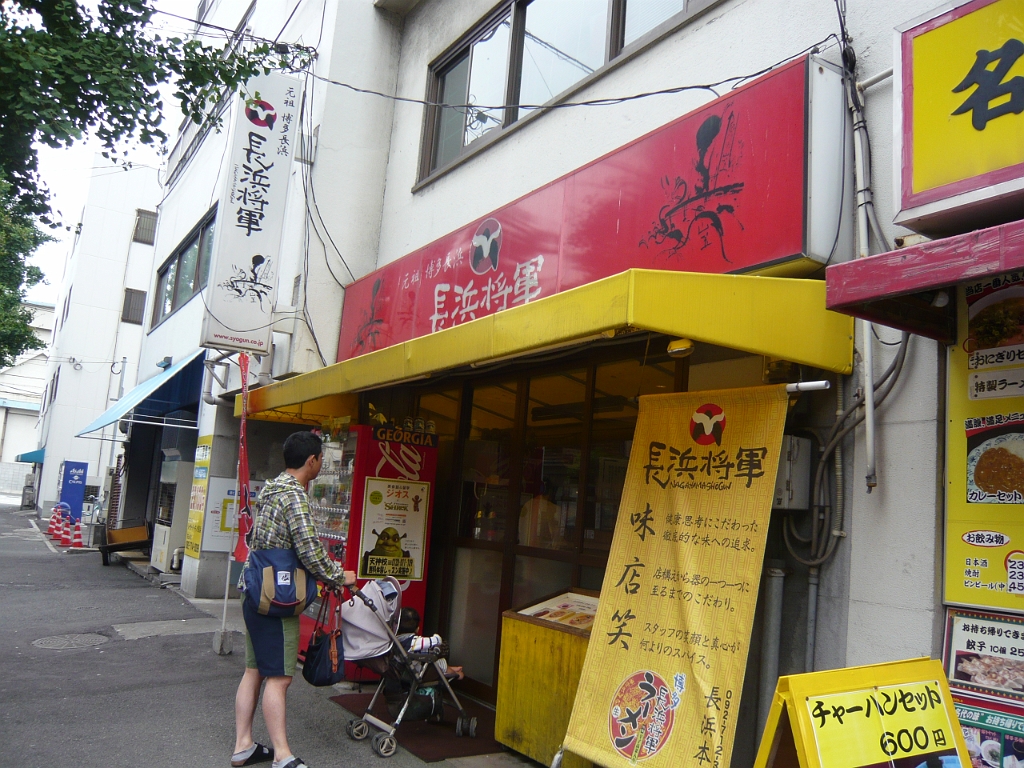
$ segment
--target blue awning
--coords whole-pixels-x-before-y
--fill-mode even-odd
[[[14,460],[17,462],[42,464],[44,460],[45,447],[36,450],[17,455]]]
[[[155,376],[139,384],[121,398],[110,408],[75,436],[80,437],[104,428],[119,421],[153,395],[165,385],[172,383],[176,376],[207,350],[200,348],[190,354]],[[164,413],[174,410],[173,406],[160,410]]]

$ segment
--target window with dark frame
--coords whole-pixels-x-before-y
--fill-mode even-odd
[[[626,48],[669,20],[681,21],[711,6],[716,0],[520,0],[505,0],[494,11],[430,66],[427,100],[444,106],[427,107],[420,173],[421,180],[452,163],[480,138],[502,130],[553,99],[618,56]]]
[[[126,287],[121,318],[122,322],[140,325],[143,323],[144,311],[146,296],[146,292]]]
[[[155,241],[155,234],[157,219],[157,213],[140,209],[137,209],[135,226],[132,241],[148,245],[153,245]]]
[[[209,276],[214,236],[215,218],[211,216],[193,231],[158,271],[154,299],[152,326],[156,326],[166,317],[171,314],[206,286]]]

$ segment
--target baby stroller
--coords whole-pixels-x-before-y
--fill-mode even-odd
[[[396,579],[389,577],[366,583],[361,590],[354,587],[349,588],[354,597],[342,605],[344,654],[346,661],[351,661],[380,675],[381,679],[371,701],[362,717],[347,723],[346,732],[353,740],[364,740],[371,734],[370,725],[380,730],[372,737],[372,748],[379,757],[391,757],[397,750],[396,732],[403,719],[428,719],[441,723],[444,713],[443,699],[445,692],[459,713],[456,723],[456,736],[476,737],[477,719],[468,715],[437,663],[442,654],[441,649],[436,648],[427,653],[412,653],[405,650],[396,634],[401,608],[401,589]],[[376,703],[383,695],[394,720],[390,725],[371,714]],[[431,670],[436,674],[437,681],[424,679]]]

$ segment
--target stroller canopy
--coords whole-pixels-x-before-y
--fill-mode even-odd
[[[360,590],[374,605],[373,611],[362,601],[354,597],[342,605],[342,630],[345,660],[356,661],[384,655],[391,649],[392,641],[385,627],[384,622],[394,631],[397,627],[398,619],[401,609],[401,591],[399,583],[393,577],[367,582]]]

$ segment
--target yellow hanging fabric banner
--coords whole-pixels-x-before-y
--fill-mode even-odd
[[[732,751],[789,395],[784,385],[642,397],[626,480],[597,612],[564,747],[606,768],[634,765],[728,768]]]

